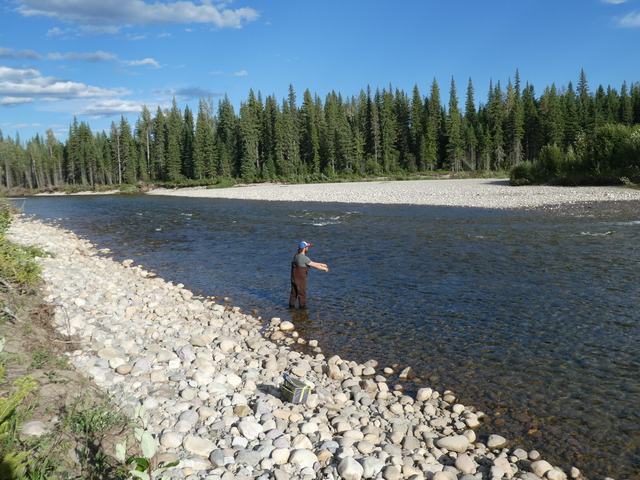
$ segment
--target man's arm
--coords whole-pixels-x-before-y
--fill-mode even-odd
[[[312,260],[308,265],[317,269],[324,270],[322,271],[328,272],[329,270],[326,264],[314,262]]]

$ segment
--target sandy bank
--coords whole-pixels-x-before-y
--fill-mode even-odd
[[[543,206],[590,202],[640,200],[640,190],[634,190],[624,187],[607,186],[599,187],[570,187],[536,186],[511,187],[506,179],[463,179],[461,180],[429,180],[319,184],[281,185],[265,184],[233,187],[224,189],[209,189],[202,187],[178,189],[157,189],[148,193],[152,195],[160,195],[276,201],[306,201],[352,203],[406,204],[510,209],[519,208],[534,208]]]

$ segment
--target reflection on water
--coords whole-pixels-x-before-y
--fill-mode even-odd
[[[476,405],[491,414],[493,420],[479,434],[504,433],[559,464],[577,466],[589,474],[628,476],[640,472],[640,357],[637,307],[640,297],[638,272],[640,220],[635,204],[601,213],[584,209],[576,213],[509,212],[442,207],[265,202],[186,198],[98,196],[27,199],[23,209],[42,218],[62,218],[61,224],[111,250],[118,261],[130,257],[167,280],[180,282],[199,294],[227,296],[246,310],[257,308],[263,317],[292,318],[303,338],[318,340],[326,354],[362,361],[374,358],[383,364],[411,365],[423,384],[452,389],[463,403]],[[287,307],[290,261],[301,238],[311,242],[310,259],[329,264],[330,274],[314,270],[309,273],[309,310],[291,312]]]

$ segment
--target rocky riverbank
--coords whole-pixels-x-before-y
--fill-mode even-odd
[[[459,480],[518,478],[560,480],[582,476],[577,469],[565,472],[548,464],[536,451],[527,452],[497,434],[478,439],[473,429],[483,423],[483,413],[457,402],[454,393],[434,391],[426,385],[410,396],[386,382],[391,369],[371,361],[361,364],[337,357],[325,358],[322,354],[322,339],[301,339],[290,322],[251,316],[208,299],[196,298],[190,291],[154,276],[129,260],[120,264],[96,251],[91,244],[70,232],[22,217],[15,220],[9,232],[12,240],[25,244],[39,244],[56,256],[43,259],[46,301],[56,306],[55,323],[63,334],[75,337],[82,348],[69,355],[69,362],[107,391],[114,404],[131,414],[137,404],[146,405],[150,428],[158,435],[160,463],[180,460],[179,466],[167,472],[171,478],[204,479],[357,479],[361,478]],[[280,397],[284,371],[304,380],[314,388],[305,405],[293,405]],[[294,346],[306,342],[314,348],[313,355],[300,354]]]
[[[216,189],[201,187],[170,189],[161,188],[149,191],[149,195],[166,195],[211,198],[225,198],[249,200],[288,201],[307,202],[311,201],[348,203],[429,205],[505,209],[526,209],[555,206],[566,206],[579,203],[640,200],[640,190],[613,186],[583,187],[537,186],[510,186],[507,179],[442,179],[436,180],[390,181],[288,185],[282,184],[267,184],[243,185],[230,188]]]

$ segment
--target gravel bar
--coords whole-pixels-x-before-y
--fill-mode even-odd
[[[276,201],[360,203],[373,204],[401,204],[468,207],[503,209],[518,209],[591,202],[640,200],[640,191],[625,187],[613,186],[562,187],[558,186],[510,186],[507,179],[447,179],[440,180],[387,181],[289,185],[283,184],[268,184],[246,185],[220,189],[200,187],[173,189],[162,188],[150,191],[149,194],[160,195]]]

